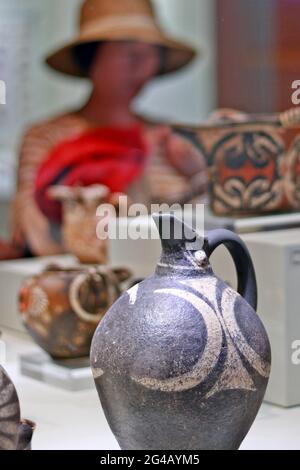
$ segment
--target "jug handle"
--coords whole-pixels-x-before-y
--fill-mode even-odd
[[[209,258],[217,247],[224,245],[230,253],[233,259],[237,273],[238,283],[238,292],[252,307],[256,312],[257,306],[257,284],[255,272],[252,260],[248,249],[245,244],[241,239],[241,238],[231,231],[224,229],[216,229],[218,230],[213,230],[207,233],[205,239],[204,250]]]

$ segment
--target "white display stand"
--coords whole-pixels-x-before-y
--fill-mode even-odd
[[[52,359],[45,353],[40,353],[21,355],[20,358],[20,371],[22,375],[35,379],[48,385],[52,385],[69,391],[80,391],[94,388],[94,382],[90,366],[90,362],[88,357],[86,358],[62,360],[56,360]]]

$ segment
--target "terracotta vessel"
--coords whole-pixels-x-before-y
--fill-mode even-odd
[[[259,215],[274,212],[300,210],[300,112],[298,107],[280,115],[250,115],[234,110],[218,110],[212,116],[206,126],[199,128],[194,131],[200,146],[207,159],[210,173],[211,206],[214,213],[223,216]]]
[[[98,324],[105,314],[107,310],[120,295],[122,282],[129,278],[131,273],[126,269],[112,269],[105,267],[86,268],[82,267],[67,269],[54,266],[49,266],[44,272],[25,281],[20,291],[19,298],[19,308],[25,327],[38,345],[54,358],[68,359],[88,356],[93,335]]]
[[[98,393],[109,424],[122,449],[167,450],[238,449],[249,430],[262,403],[269,376],[271,355],[267,334],[256,312],[257,294],[255,274],[249,252],[239,237],[225,229],[209,232],[204,240],[172,215],[165,214],[155,216],[162,237],[164,223],[172,227],[171,237],[162,239],[162,254],[154,275],[127,291],[110,309],[98,327],[92,342],[91,355],[91,364]],[[234,260],[239,277],[238,293],[214,275],[209,262],[210,255],[219,244],[224,244],[229,250]],[[177,236],[179,228],[184,228],[184,236]]]
[[[21,420],[20,405],[16,390],[12,382],[4,369],[0,365],[0,450],[31,450],[31,442],[33,434],[36,425],[30,421],[25,420]]]
[[[77,187],[55,186],[49,190],[50,197],[63,203],[63,223],[62,236],[66,250],[75,255],[82,264],[107,264],[108,260],[108,243],[105,237],[99,238],[97,235],[97,227],[99,223],[99,218],[96,213],[98,208],[101,204],[110,204],[118,210],[118,199],[120,194],[116,193],[112,194],[106,186],[96,185],[86,187]]]

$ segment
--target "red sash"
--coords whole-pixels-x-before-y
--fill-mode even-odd
[[[50,199],[47,194],[48,187],[59,184],[69,186],[87,186],[95,184],[102,184],[106,186],[113,192],[126,192],[131,183],[140,177],[144,170],[147,153],[147,149],[140,125],[129,129],[119,128],[100,128],[89,131],[71,140],[64,141],[52,150],[47,158],[42,164],[38,172],[35,188],[36,201],[44,214],[50,219],[57,222],[61,222],[61,208],[59,203]]]

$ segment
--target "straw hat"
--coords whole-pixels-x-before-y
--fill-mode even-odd
[[[171,38],[162,31],[159,27],[151,0],[85,0],[81,9],[80,24],[80,31],[76,38],[50,55],[46,60],[49,65],[56,70],[65,74],[82,77],[86,76],[76,63],[72,52],[75,47],[81,44],[93,42],[108,41],[133,40],[158,45],[164,47],[166,51],[166,56],[163,70],[160,74],[169,73],[175,71],[189,63],[196,56],[196,51],[193,47]]]

